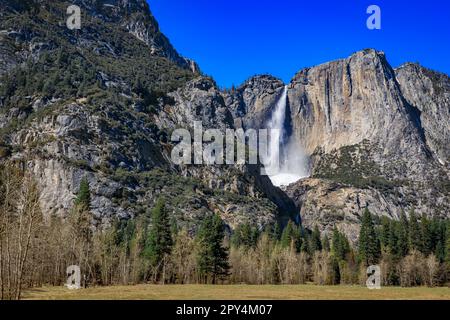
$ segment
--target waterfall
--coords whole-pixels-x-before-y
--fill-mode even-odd
[[[272,130],[270,136],[270,142],[268,148],[268,155],[269,163],[266,167],[266,171],[274,186],[284,186],[295,182],[308,175],[306,168],[306,158],[299,143],[293,138],[287,136],[285,125],[286,119],[288,86],[285,86],[282,94],[276,105],[271,117],[267,124],[267,128]]]
[[[285,86],[282,93],[281,97],[278,101],[274,110],[271,118],[267,124],[267,128],[272,130],[270,135],[269,152],[269,157],[270,164],[267,169],[269,175],[277,174],[280,169],[279,166],[279,161],[281,158],[281,149],[284,143],[285,133],[285,129],[284,127],[286,114],[287,94],[287,86]]]

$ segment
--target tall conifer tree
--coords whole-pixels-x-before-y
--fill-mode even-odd
[[[414,210],[410,210],[409,225],[409,245],[411,250],[415,250],[422,251],[423,246],[422,233],[417,217]]]
[[[156,275],[156,279],[158,278],[164,263],[163,259],[165,259],[170,255],[173,243],[171,227],[169,217],[166,209],[164,199],[159,199],[156,204],[151,213],[151,226],[145,246],[144,255],[148,260]]]
[[[205,283],[210,281],[214,284],[216,283],[217,279],[228,274],[229,267],[228,262],[228,250],[223,246],[224,234],[224,223],[218,215],[206,216],[201,225],[197,235],[197,242],[198,248],[197,261],[200,280]]]
[[[314,229],[311,236],[311,251],[313,252],[322,250],[322,245],[320,236],[320,232],[317,226],[317,224],[314,228]]]
[[[376,234],[374,225],[371,214],[366,208],[363,214],[358,246],[359,252],[359,258],[361,262],[367,266],[377,264],[381,255],[380,244]]]

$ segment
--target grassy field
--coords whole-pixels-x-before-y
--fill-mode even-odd
[[[409,288],[385,287],[378,290],[370,290],[365,287],[355,286],[326,286],[304,285],[263,285],[259,286],[239,285],[216,286],[206,285],[137,285],[135,286],[123,286],[99,287],[76,290],[69,290],[63,287],[52,287],[36,288],[25,292],[23,299],[46,300],[136,300],[182,300],[186,299],[193,300],[220,300],[224,299],[251,300],[282,299],[305,300],[327,299],[356,300],[379,299],[397,300],[416,299],[439,299],[450,300],[450,288],[431,288],[421,287]]]

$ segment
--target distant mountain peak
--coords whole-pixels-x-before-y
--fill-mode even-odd
[[[199,73],[199,67],[195,62],[180,55],[167,38],[160,30],[159,25],[150,10],[148,3],[144,0],[78,0],[66,1],[40,0],[3,0],[0,6],[0,16],[10,13],[15,14],[19,14],[26,11],[33,12],[37,12],[41,9],[44,8],[58,15],[65,15],[65,6],[76,5],[80,7],[82,15],[88,15],[96,18],[108,23],[114,23],[124,28],[138,39],[148,45],[153,55],[164,57],[174,62],[182,68],[190,70],[194,73]]]
[[[145,0],[73,0],[72,3],[81,7],[92,9],[100,9],[103,7],[112,7],[118,8],[122,10],[133,11],[140,11],[144,10],[149,6]]]

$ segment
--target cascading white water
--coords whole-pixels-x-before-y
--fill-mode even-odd
[[[282,93],[281,97],[278,101],[274,111],[271,118],[267,124],[267,128],[273,130],[270,133],[270,139],[268,157],[269,161],[269,166],[267,167],[267,171],[269,175],[278,174],[280,169],[279,166],[279,161],[281,158],[281,147],[284,143],[285,130],[284,127],[287,99],[287,86],[285,86]]]
[[[292,137],[286,137],[286,132],[285,125],[286,119],[287,99],[288,87],[285,86],[282,94],[269,121],[267,123],[267,129],[277,129],[272,131],[271,132],[270,140],[268,152],[269,165],[265,168],[272,182],[276,186],[281,186],[288,185],[295,182],[308,175],[306,168],[306,157],[305,157],[301,147]]]

